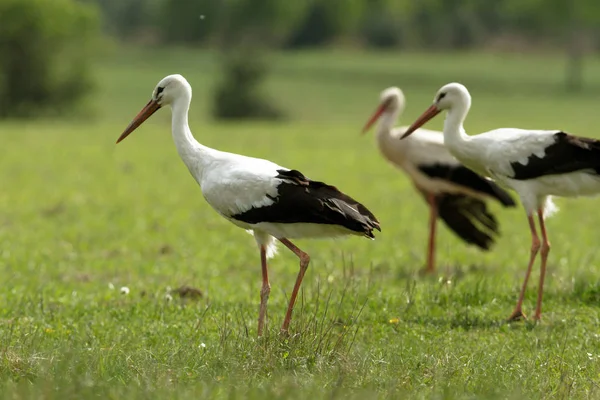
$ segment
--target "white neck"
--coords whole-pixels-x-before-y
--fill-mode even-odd
[[[178,152],[181,158],[197,181],[200,182],[204,171],[207,166],[217,159],[219,152],[201,144],[194,138],[188,124],[188,113],[191,101],[191,95],[180,97],[173,102],[172,107],[172,135]]]
[[[465,150],[468,142],[470,141],[470,137],[465,132],[463,125],[470,107],[470,103],[466,101],[464,102],[457,102],[449,109],[448,109],[443,129],[445,146],[453,152],[461,153],[461,150]]]
[[[409,148],[408,143],[411,139],[404,140],[400,140],[397,134],[394,132],[394,128],[397,123],[398,118],[402,111],[403,107],[388,108],[381,116],[378,123],[376,133],[376,140],[380,153],[389,161],[394,165],[400,166],[407,160]]]
[[[449,150],[451,154],[468,167],[483,175],[487,175],[485,164],[485,154],[471,136],[467,135],[464,129],[463,124],[470,108],[470,98],[465,98],[462,102],[457,102],[448,110],[443,129],[445,147]]]
[[[378,123],[377,132],[377,136],[380,140],[388,137],[397,121],[400,113],[400,107],[395,107],[387,110],[382,114]]]

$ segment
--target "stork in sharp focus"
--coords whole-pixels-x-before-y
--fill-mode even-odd
[[[310,180],[297,170],[291,170],[266,160],[219,151],[205,146],[196,141],[188,127],[188,113],[192,96],[192,88],[182,75],[171,75],[162,79],[153,91],[152,98],[138,114],[118,139],[117,144],[125,138],[162,106],[172,106],[172,134],[178,153],[192,175],[198,183],[207,202],[222,216],[237,226],[252,231],[260,251],[262,274],[262,285],[258,324],[258,335],[262,336],[270,287],[266,260],[274,255],[278,239],[300,259],[300,269],[290,299],[281,330],[286,333],[289,327],[296,298],[310,259],[309,255],[294,245],[290,240],[295,238],[328,237],[347,235],[358,235],[373,239],[375,229],[380,231],[380,225],[375,216],[364,206],[334,187],[321,182]]]
[[[592,139],[573,136],[561,131],[551,130],[531,130],[512,128],[502,128],[469,137],[462,126],[471,106],[471,97],[467,89],[459,83],[451,83],[442,87],[437,93],[431,106],[411,125],[402,138],[407,137],[443,110],[448,110],[444,126],[445,145],[458,160],[476,172],[494,179],[517,192],[526,211],[532,239],[529,262],[521,291],[515,308],[508,320],[513,320],[524,316],[522,309],[522,302],[533,264],[538,253],[541,253],[540,276],[536,309],[534,319],[538,321],[541,317],[542,299],[547,259],[550,249],[544,219],[556,210],[550,196],[574,197],[600,195],[600,141]],[[534,216],[537,212],[542,239],[541,243],[537,232]]]
[[[489,250],[494,241],[493,235],[499,235],[499,226],[494,215],[488,211],[485,200],[493,198],[509,208],[516,205],[511,196],[492,181],[478,175],[464,166],[450,154],[444,145],[442,132],[423,129],[419,129],[411,136],[405,140],[398,140],[408,127],[392,128],[406,106],[403,92],[398,87],[391,87],[381,92],[379,107],[363,129],[363,134],[379,119],[376,134],[379,150],[390,163],[404,171],[410,178],[418,191],[425,197],[430,209],[429,234],[427,253],[427,262],[425,272],[431,273],[435,271],[435,246],[436,224],[438,216],[463,240],[484,250]]]

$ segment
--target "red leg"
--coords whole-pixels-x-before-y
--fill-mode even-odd
[[[548,240],[545,225],[543,213],[543,209],[541,207],[538,211],[538,215],[542,237],[541,256],[541,262],[540,279],[539,283],[537,303],[534,318],[535,320],[539,320],[541,317],[541,311],[543,292],[543,287],[545,278],[547,258],[550,250],[550,244]]]
[[[258,325],[258,337],[262,336],[264,324],[265,319],[267,310],[267,304],[270,292],[270,286],[268,276],[266,250],[264,246],[261,246],[260,249],[261,261],[262,273],[262,277],[263,281],[261,291],[261,298],[259,314]]]
[[[427,263],[425,273],[435,273],[435,246],[436,226],[438,214],[437,206],[434,194],[430,194],[427,196],[430,209],[429,234],[427,257]]]
[[[531,233],[532,237],[532,241],[530,253],[530,257],[525,278],[523,284],[516,306],[512,314],[508,319],[510,321],[519,319],[521,317],[526,317],[522,312],[522,304],[527,285],[529,279],[533,264],[540,247],[540,242],[537,233],[536,229],[535,222],[532,215],[528,215],[528,219]]]
[[[308,267],[310,260],[309,255],[301,250],[292,243],[287,239],[279,239],[286,247],[296,254],[300,260],[300,270],[298,274],[296,282],[292,293],[290,299],[286,315],[283,324],[281,328],[281,332],[287,333],[291,319],[293,310],[297,295],[303,279],[305,273]]]

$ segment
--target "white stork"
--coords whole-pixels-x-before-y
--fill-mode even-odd
[[[447,115],[444,125],[444,137],[446,146],[457,159],[476,172],[494,179],[517,192],[526,211],[532,238],[531,251],[524,282],[515,308],[508,320],[514,320],[525,316],[522,311],[523,298],[534,261],[538,252],[541,252],[541,268],[536,309],[534,319],[540,319],[547,258],[550,248],[544,221],[556,209],[550,196],[574,197],[600,194],[600,141],[592,139],[573,136],[561,131],[553,130],[531,130],[512,128],[501,128],[473,136],[466,135],[463,124],[471,105],[471,97],[467,89],[459,83],[451,83],[442,87],[437,93],[431,106],[411,125],[402,138],[408,136],[443,110],[447,110]],[[534,218],[536,212],[538,217],[542,239],[540,243]]]
[[[418,191],[425,197],[430,209],[429,234],[427,253],[427,262],[425,272],[430,273],[435,272],[435,246],[436,224],[438,216],[463,240],[484,250],[489,250],[494,241],[493,235],[499,235],[499,226],[494,216],[487,209],[485,199],[495,199],[505,206],[514,207],[515,203],[511,196],[492,181],[476,174],[464,166],[450,154],[444,145],[442,132],[423,129],[416,130],[413,135],[405,140],[398,140],[408,127],[392,128],[404,109],[406,100],[403,93],[398,87],[391,87],[381,92],[379,106],[363,130],[363,134],[379,119],[376,135],[379,149],[382,154],[390,163],[404,171],[410,178]]]
[[[294,245],[289,238],[328,237],[347,235],[358,235],[374,239],[373,229],[380,230],[379,222],[371,212],[361,204],[332,186],[308,179],[300,171],[287,169],[269,161],[220,151],[202,145],[193,137],[188,124],[188,113],[192,96],[192,88],[182,75],[169,75],[161,80],[153,91],[152,98],[138,114],[118,139],[117,144],[125,138],[161,107],[169,105],[172,110],[172,135],[179,154],[188,169],[199,185],[206,200],[219,214],[237,226],[252,231],[259,248],[263,279],[258,324],[258,336],[262,335],[270,287],[267,268],[267,259],[275,255],[277,239],[293,252],[300,260],[300,270],[289,301],[289,305],[281,330],[287,333],[298,292],[310,259],[309,255]]]

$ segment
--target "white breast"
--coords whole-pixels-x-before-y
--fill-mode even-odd
[[[273,204],[273,200],[269,196],[273,198],[277,195],[277,186],[280,181],[275,178],[278,169],[287,169],[269,161],[249,157],[239,156],[225,158],[217,162],[204,172],[199,182],[204,196],[207,201],[217,212],[226,217],[247,211],[254,207],[259,207]]]

